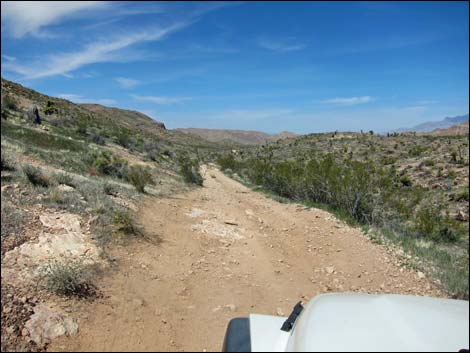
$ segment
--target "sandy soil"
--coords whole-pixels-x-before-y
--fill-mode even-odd
[[[153,244],[143,240],[135,240],[128,245],[115,247],[111,255],[115,260],[115,270],[100,281],[99,286],[105,296],[84,308],[78,316],[80,330],[78,335],[56,341],[49,349],[65,351],[214,351],[221,349],[226,326],[230,318],[246,316],[250,313],[287,315],[298,300],[306,301],[320,293],[337,292],[394,293],[439,296],[445,296],[426,279],[414,272],[400,267],[396,261],[384,248],[373,243],[357,229],[344,225],[327,212],[292,204],[281,204],[249,189],[224,175],[212,166],[202,170],[205,178],[204,187],[187,193],[164,199],[149,197],[140,209],[140,220],[149,233],[158,235],[161,243]]]

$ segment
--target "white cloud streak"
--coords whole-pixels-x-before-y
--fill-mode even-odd
[[[157,96],[146,96],[136,95],[132,95],[130,96],[136,100],[150,102],[159,105],[164,105],[175,104],[190,100],[193,98],[189,97],[179,97]]]
[[[5,26],[6,31],[15,38],[21,38],[28,34],[38,37],[50,36],[47,32],[43,32],[41,29],[46,26],[59,23],[71,17],[79,17],[85,15],[87,11],[107,8],[110,5],[104,1],[1,1],[1,13],[2,27]]]
[[[284,52],[295,51],[301,50],[306,48],[307,46],[308,45],[297,43],[293,43],[291,39],[289,40],[276,40],[264,38],[260,38],[257,42],[258,46],[262,48],[267,50]]]
[[[77,94],[67,94],[64,93],[56,95],[60,98],[68,100],[75,103],[92,103],[104,105],[111,105],[116,104],[116,101],[112,99],[105,99],[107,98],[99,99],[87,98]]]
[[[110,62],[129,61],[139,59],[139,56],[135,57],[122,54],[122,50],[141,42],[156,41],[162,40],[171,33],[179,30],[191,24],[193,22],[179,22],[165,28],[144,30],[128,34],[112,39],[105,41],[99,41],[91,43],[86,46],[80,51],[54,54],[48,56],[34,62],[26,64],[19,64],[15,62],[7,62],[3,64],[3,70],[14,72],[23,76],[22,79],[35,79],[58,75],[65,75],[86,65],[95,63]]]
[[[370,96],[363,96],[359,97],[339,98],[328,99],[320,102],[324,103],[333,104],[345,105],[349,105],[362,104],[371,102],[375,99],[374,98]]]
[[[126,89],[130,89],[135,87],[140,84],[140,81],[133,79],[122,77],[117,77],[113,79],[118,83],[120,87]]]

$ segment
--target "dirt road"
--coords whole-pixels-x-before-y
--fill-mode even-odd
[[[340,223],[329,213],[292,204],[281,204],[252,191],[224,175],[215,168],[209,167],[203,170],[205,179],[203,188],[166,199],[149,198],[141,208],[140,218],[147,230],[159,234],[162,242],[156,245],[140,240],[126,246],[116,247],[112,255],[116,260],[116,270],[102,280],[100,287],[106,297],[86,306],[79,314],[80,333],[76,337],[62,339],[51,346],[51,350],[110,351],[152,351],[159,350],[182,351],[220,350],[226,326],[230,318],[256,313],[287,315],[298,300],[307,300],[320,293],[352,291],[356,292],[442,295],[433,285],[416,273],[400,268],[383,248],[370,242],[360,231]]]

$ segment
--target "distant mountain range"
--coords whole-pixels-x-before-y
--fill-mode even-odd
[[[447,136],[464,135],[469,134],[469,122],[467,119],[467,121],[460,123],[454,125],[448,128],[444,129],[439,128],[434,130],[428,134],[442,136]]]
[[[401,133],[408,132],[431,132],[437,129],[447,129],[457,124],[465,122],[469,120],[469,114],[459,116],[451,117],[446,117],[445,119],[438,121],[431,121],[422,123],[413,127],[407,128],[402,128],[391,131],[392,132],[397,132]]]
[[[223,141],[234,142],[246,145],[262,144],[268,142],[273,142],[282,139],[295,137],[299,135],[286,131],[276,134],[270,134],[258,131],[233,130],[217,129],[188,128],[181,128],[176,130],[199,136],[211,142],[225,142]]]

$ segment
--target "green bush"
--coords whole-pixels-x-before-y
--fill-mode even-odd
[[[114,224],[118,232],[121,232],[127,235],[141,235],[142,231],[141,227],[135,222],[134,218],[130,212],[126,210],[121,209],[117,209],[114,213]]]
[[[60,172],[62,173],[55,173],[53,177],[55,181],[59,184],[67,185],[73,187],[75,187],[75,185],[73,177],[68,174],[64,173]]]
[[[17,106],[16,102],[13,98],[8,95],[4,95],[3,97],[2,95],[2,103],[1,101],[2,108],[5,108],[11,110],[17,110]]]
[[[43,274],[46,280],[46,288],[50,291],[56,294],[68,296],[72,296],[76,295],[80,296],[86,294],[90,286],[88,283],[89,278],[85,267],[81,261],[69,261],[64,263],[58,262],[52,262],[47,264],[43,270]]]
[[[407,187],[411,187],[412,185],[412,181],[410,177],[406,175],[402,175],[399,180],[402,186]]]
[[[421,156],[424,151],[426,151],[426,148],[422,146],[418,145],[414,145],[409,151],[409,156],[412,157],[417,157]]]
[[[27,222],[29,218],[27,213],[23,210],[21,208],[17,207],[2,195],[1,206],[1,237],[2,239],[10,235],[14,236],[18,239],[18,235],[24,227]],[[2,252],[4,251],[2,248]]]
[[[126,179],[128,170],[128,162],[114,155],[110,152],[106,151],[94,151],[85,157],[85,163],[90,165],[91,169],[99,174],[103,175],[107,175],[122,179]]]
[[[153,183],[152,175],[148,167],[143,167],[138,165],[134,165],[129,168],[127,175],[129,182],[135,187],[138,192],[144,193],[145,185]]]
[[[60,136],[53,135],[40,131],[23,126],[21,127],[6,122],[2,124],[1,130],[2,138],[6,136],[18,142],[20,142],[28,146],[33,146],[50,150],[66,150],[78,152],[84,152],[85,148],[84,144],[78,141]]]
[[[95,132],[90,132],[88,135],[88,139],[89,141],[94,143],[98,145],[105,145],[106,140],[102,136]]]
[[[24,174],[29,182],[35,186],[50,187],[51,183],[50,179],[42,173],[41,169],[40,169],[34,166],[27,164],[25,165],[24,165],[22,169]]]
[[[103,192],[108,195],[116,195],[117,192],[115,186],[113,184],[106,182],[103,185]]]
[[[420,236],[430,238],[435,238],[435,233],[438,228],[438,221],[440,218],[440,210],[436,206],[430,205],[423,205],[416,213],[415,227],[418,232]]]
[[[132,140],[130,132],[126,130],[122,130],[118,132],[115,137],[115,142],[119,145],[125,148],[129,148],[131,146]]]
[[[183,177],[185,182],[191,184],[202,186],[203,184],[203,179],[199,171],[199,163],[190,159],[188,156],[183,156],[179,158],[180,173]]]
[[[225,154],[227,155],[222,155],[218,157],[216,161],[217,163],[220,167],[222,171],[226,171],[227,169],[236,170],[239,168],[239,162],[235,160],[234,156],[231,154]]]
[[[451,199],[455,201],[469,201],[469,189],[467,188],[460,190],[451,196]]]
[[[1,152],[1,170],[4,171],[11,171],[15,170],[15,167],[13,163],[6,154],[2,151]]]
[[[44,107],[44,114],[46,115],[50,115],[54,114],[57,110],[53,101],[47,100]]]
[[[435,165],[435,161],[432,159],[427,159],[424,161],[424,165],[430,167]]]

